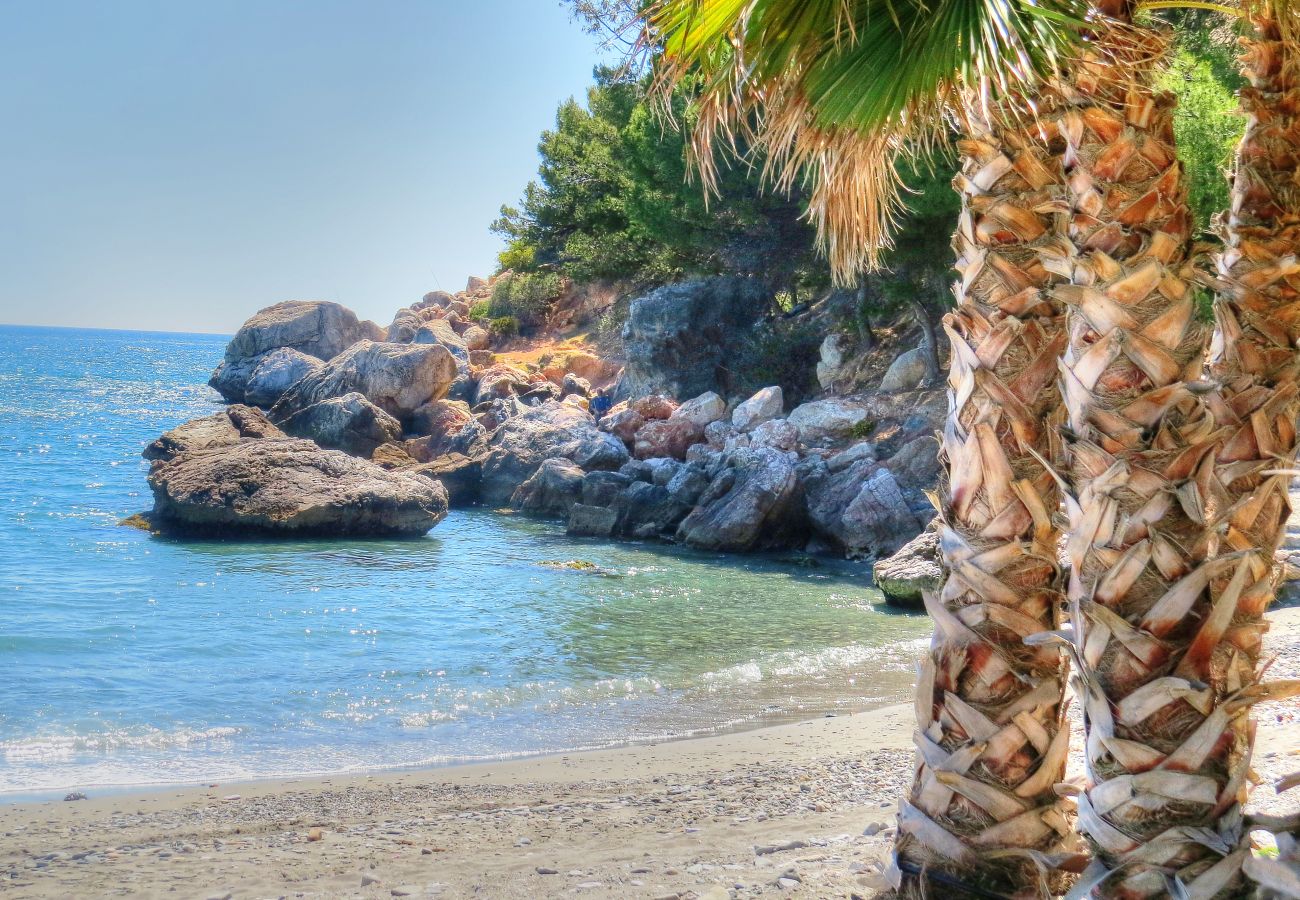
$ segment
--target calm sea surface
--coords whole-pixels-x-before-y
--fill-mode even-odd
[[[182,542],[158,538],[116,523],[151,504],[140,450],[163,429],[220,407],[205,379],[222,354],[225,338],[201,335],[0,327],[0,800],[42,796],[68,789],[246,778],[462,761],[692,734],[898,700],[907,694],[918,643],[930,631],[927,619],[888,612],[858,566],[784,558],[729,558],[646,544],[608,544],[565,537],[562,527],[484,511],[456,511],[424,540]],[[595,574],[555,565],[572,559],[596,563]]]

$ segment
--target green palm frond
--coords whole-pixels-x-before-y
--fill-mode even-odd
[[[865,267],[876,267],[901,209],[904,189],[894,170],[900,155],[924,155],[945,137],[949,119],[971,109],[1014,101],[1031,112],[1034,87],[1060,65],[1077,44],[1085,13],[1079,0],[655,0],[645,10],[646,42],[657,49],[658,84],[666,90],[689,79],[697,79],[699,112],[692,143],[696,164],[707,187],[713,184],[716,140],[762,154],[771,180],[785,187],[800,178],[810,183],[810,212],[837,276],[848,279]]]

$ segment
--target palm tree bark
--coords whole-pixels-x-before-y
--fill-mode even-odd
[[[1231,896],[1241,885],[1239,870],[1246,856],[1238,799],[1248,770],[1248,744],[1224,737],[1248,731],[1241,714],[1261,695],[1243,669],[1224,674],[1223,646],[1254,638],[1232,627],[1237,608],[1253,603],[1245,591],[1260,575],[1260,558],[1215,526],[1227,500],[1215,458],[1230,432],[1212,413],[1203,376],[1206,326],[1198,321],[1191,263],[1191,216],[1173,142],[1173,98],[1152,92],[1152,72],[1166,49],[1163,34],[1123,24],[1130,9],[1119,2],[1105,11],[1120,20],[1099,26],[1094,52],[1080,66],[1060,129],[1069,144],[1067,175],[1073,212],[1071,252],[1048,264],[1072,282],[1056,291],[1068,305],[1069,346],[1062,367],[1062,387],[1069,415],[1070,605],[1085,722],[1089,784],[1079,798],[1079,822],[1096,851],[1085,880],[1101,898],[1169,897],[1176,878],[1192,897]]]
[[[1221,386],[1211,408],[1229,433],[1218,453],[1218,470],[1225,494],[1219,524],[1228,548],[1243,553],[1244,583],[1203,675],[1216,702],[1258,683],[1265,610],[1274,598],[1280,575],[1274,559],[1291,512],[1289,489],[1297,454],[1297,420],[1300,415],[1300,298],[1300,187],[1295,180],[1300,157],[1300,48],[1282,34],[1276,21],[1265,14],[1255,19],[1241,58],[1248,85],[1240,91],[1240,105],[1248,123],[1238,150],[1223,251],[1217,256],[1218,288],[1213,374]],[[1225,733],[1226,757],[1248,763],[1253,750],[1254,729],[1244,709]],[[1221,830],[1232,826],[1239,815],[1239,802],[1224,803],[1219,820]],[[1269,685],[1270,693],[1286,690],[1284,685]]]
[[[925,601],[936,631],[923,660],[916,699],[918,757],[914,783],[901,808],[895,862],[905,892],[930,890],[930,896],[1038,897],[1050,892],[1046,869],[1071,833],[1071,824],[1054,788],[1063,776],[1069,741],[1064,698],[1066,668],[1061,652],[1050,646],[1029,647],[1024,640],[1056,630],[1061,600],[1056,552],[1059,491],[1043,460],[1057,456],[1060,397],[1055,386],[1057,363],[1065,345],[1062,310],[1052,299],[1053,276],[1040,264],[1040,253],[1059,239],[1063,144],[1054,133],[1000,124],[977,125],[959,145],[963,165],[955,183],[964,200],[956,236],[959,305],[943,319],[952,346],[948,379],[949,413],[941,446],[947,474],[941,489],[939,532],[942,588]]]

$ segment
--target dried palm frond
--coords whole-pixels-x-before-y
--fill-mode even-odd
[[[692,160],[707,190],[716,185],[717,143],[761,159],[766,175],[780,189],[801,181],[810,189],[809,212],[837,280],[853,281],[863,269],[876,268],[900,213],[905,189],[894,170],[899,157],[924,157],[946,142],[951,118],[963,119],[973,100],[983,119],[993,110],[1033,112],[1038,83],[1068,55],[1082,21],[1078,0],[941,0],[937,3],[887,0],[653,0],[645,10],[645,43],[657,48],[655,93],[663,99],[680,83],[698,84],[697,115],[691,134]]]

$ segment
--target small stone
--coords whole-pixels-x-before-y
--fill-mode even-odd
[[[521,838],[515,841],[514,846],[519,847],[529,846],[533,842],[528,838]]]
[[[434,851],[430,848],[426,847],[421,849],[421,855],[432,855]]]
[[[69,793],[64,797],[64,801],[78,801],[87,799],[87,795],[81,792],[74,791]]]
[[[872,822],[862,832],[864,836],[874,836],[884,830],[886,826],[880,822]]]
[[[396,897],[405,897],[414,895],[417,892],[418,888],[411,886],[401,886],[390,889],[390,895]]]
[[[800,886],[802,884],[799,880],[783,876],[777,879],[776,883],[779,888],[783,890],[791,890]]]
[[[310,829],[307,835],[307,840],[310,842],[318,842],[322,840],[324,835],[322,829],[318,827]]]
[[[360,883],[362,887],[378,884],[380,881],[379,877],[369,874],[363,873],[360,879]]]
[[[580,889],[590,889],[599,888],[603,886],[601,882],[597,881],[587,881],[576,884],[576,887]]]
[[[557,870],[553,868],[538,866],[535,870],[538,875],[554,875],[559,874]]]
[[[223,800],[227,802],[231,802],[238,801],[242,799],[241,795],[237,794],[233,794],[224,797]]]
[[[227,892],[223,894],[216,894],[208,896],[205,900],[232,900],[233,894],[232,892]]]

